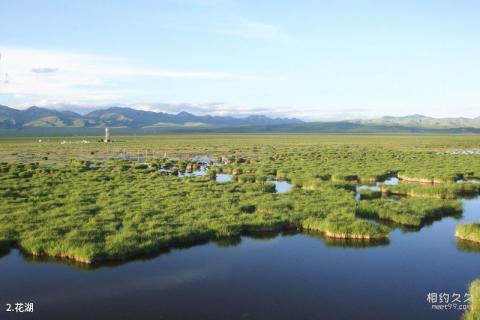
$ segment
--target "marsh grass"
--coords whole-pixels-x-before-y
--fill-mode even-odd
[[[360,219],[357,215],[364,213],[377,219],[382,217],[418,226],[429,218],[442,216],[461,209],[455,204],[444,207],[437,202],[428,202],[423,206],[402,200],[400,205],[388,203],[385,199],[372,199],[355,203],[355,191],[358,181],[381,180],[396,173],[406,176],[451,181],[479,176],[480,162],[475,155],[450,155],[448,148],[471,147],[480,143],[479,137],[379,136],[250,135],[216,135],[206,136],[169,136],[121,137],[115,144],[58,144],[64,138],[47,138],[40,144],[29,138],[13,139],[0,139],[0,156],[9,162],[0,163],[0,236],[8,248],[13,242],[26,253],[67,257],[86,262],[121,259],[157,252],[175,245],[185,245],[201,241],[235,238],[245,233],[296,229],[315,230],[334,238],[385,239],[390,231],[388,227]],[[194,155],[206,155],[227,160],[225,164],[211,168],[204,177],[176,177],[180,173],[198,169],[198,163],[192,160]],[[438,195],[470,192],[472,186],[455,186],[451,183],[443,194],[430,186],[417,192],[434,199]],[[291,181],[294,187],[289,193],[276,194],[274,184],[264,182],[273,178]],[[236,177],[227,183],[215,183],[215,175],[222,172],[231,173]],[[145,159],[141,161],[118,160],[129,156]],[[171,175],[159,172],[161,168],[169,169]],[[377,197],[365,194],[364,199]],[[21,162],[33,158],[33,163]]]
[[[155,169],[135,163],[128,166],[122,161],[111,161],[106,165],[85,170],[75,162],[63,167],[51,168],[37,167],[33,168],[9,167],[0,177],[1,208],[0,217],[5,223],[0,226],[0,237],[9,242],[15,242],[22,251],[39,256],[46,255],[73,259],[86,263],[115,259],[125,259],[146,254],[151,254],[174,245],[194,243],[201,241],[237,237],[244,233],[303,228],[320,229],[327,234],[333,234],[348,237],[377,238],[380,232],[383,238],[388,234],[374,225],[355,219],[355,203],[352,192],[328,183],[319,190],[312,191],[297,189],[285,194],[275,194],[275,185],[268,183],[257,183],[253,178],[246,183],[219,184],[206,177],[179,177],[162,174]],[[30,178],[21,178],[17,173],[22,170],[31,172]]]
[[[463,240],[475,242],[480,244],[480,223],[470,223],[466,224],[461,224],[456,227],[456,231],[455,236],[458,238]]]
[[[443,184],[424,185],[420,184],[400,184],[392,186],[390,185],[381,185],[382,192],[391,195],[403,195],[415,197],[421,197],[445,199],[455,199],[459,197],[472,196],[480,194],[480,184],[466,183],[445,183]]]
[[[480,279],[476,279],[470,284],[469,288],[469,292],[471,296],[471,306],[470,310],[466,312],[463,316],[463,320],[479,320],[480,318]]]
[[[406,198],[399,202],[386,201],[379,199],[368,201],[361,201],[356,212],[359,217],[374,218],[381,220],[391,221],[405,226],[418,227],[422,226],[429,221],[449,215],[461,214],[462,210],[462,206],[461,202],[452,200],[422,199]]]

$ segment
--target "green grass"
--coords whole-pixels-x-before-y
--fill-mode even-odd
[[[357,214],[361,217],[373,218],[382,220],[386,220],[406,226],[417,227],[424,225],[428,221],[450,215],[461,213],[462,209],[461,202],[450,200],[422,199],[406,198],[398,202],[392,201],[386,201],[379,199],[368,201],[361,201],[357,209]]]
[[[379,194],[362,191],[362,202],[355,203],[355,185],[360,181],[375,181],[398,173],[416,177],[442,179],[446,181],[480,176],[480,162],[477,155],[450,155],[449,149],[474,148],[480,144],[478,136],[436,136],[270,135],[171,135],[114,137],[117,142],[110,144],[96,143],[92,137],[42,138],[42,142],[32,138],[0,139],[0,156],[5,163],[0,165],[0,233],[0,243],[8,247],[13,242],[27,253],[74,258],[86,262],[126,258],[155,252],[173,245],[235,237],[245,233],[290,229],[316,230],[332,238],[382,239],[388,238],[389,228],[362,218],[358,215],[390,220],[417,227],[430,219],[457,212],[462,209],[457,202],[436,199],[438,192],[435,186],[421,186],[426,200],[405,198],[399,206],[384,199],[375,199]],[[158,168],[166,168],[175,173],[197,169],[199,165],[191,157],[208,154],[213,160],[223,156],[230,161],[227,165],[210,169],[205,177],[178,177],[159,172]],[[270,178],[289,180],[295,187],[286,194],[277,194],[273,185],[264,181]],[[232,182],[219,184],[214,181],[216,173],[229,172],[235,176]],[[448,194],[471,186],[448,184]],[[110,160],[127,156],[141,161]],[[87,144],[79,143],[84,139],[90,140]]]
[[[382,185],[382,192],[394,195],[406,195],[416,197],[422,197],[446,199],[455,199],[459,197],[479,195],[480,191],[480,184],[466,183],[449,183],[429,185],[413,184],[401,184],[393,186]]]
[[[0,227],[0,238],[15,242],[23,251],[36,255],[48,255],[72,258],[85,262],[113,259],[122,259],[159,250],[175,244],[237,236],[244,232],[274,230],[300,227],[307,218],[342,222],[346,225],[355,220],[355,202],[350,191],[332,187],[319,191],[306,191],[297,189],[287,194],[274,194],[272,184],[256,183],[231,183],[219,184],[206,177],[192,177],[182,178],[164,175],[140,164],[110,161],[104,166],[86,170],[85,163],[74,161],[65,166],[55,168],[33,165],[2,165],[0,179],[0,219],[4,222]],[[364,228],[365,222],[357,221],[359,229]],[[364,229],[361,234],[368,234],[369,229]]]
[[[477,279],[471,283],[469,287],[469,292],[471,296],[471,309],[464,314],[463,319],[464,320],[479,320],[480,318],[480,279]]]
[[[461,224],[456,227],[456,237],[463,240],[471,241],[480,243],[480,223],[471,223],[467,224]]]
[[[356,219],[352,217],[348,218],[340,216],[331,216],[326,219],[308,218],[302,223],[302,228],[306,230],[323,232],[327,238],[342,239],[354,239],[377,240],[388,239],[388,236],[390,229],[384,226],[380,226],[370,222]]]

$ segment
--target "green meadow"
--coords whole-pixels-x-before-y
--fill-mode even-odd
[[[381,222],[386,220],[410,227],[420,227],[429,221],[448,215],[461,214],[462,206],[456,197],[479,194],[478,185],[468,183],[458,184],[454,181],[480,178],[479,155],[450,154],[451,150],[479,148],[480,137],[472,135],[457,136],[341,135],[188,135],[116,136],[113,129],[114,143],[95,142],[100,137],[29,137],[0,139],[0,222],[0,245],[4,248],[14,245],[26,253],[70,258],[87,263],[128,258],[153,253],[159,250],[184,243],[237,237],[245,233],[285,230],[289,229],[314,231],[332,239],[387,240],[392,226]],[[355,201],[355,189],[357,185],[374,183],[393,176],[437,182],[433,184],[404,183],[394,186],[381,185],[383,196],[379,192],[361,191],[361,201]],[[181,176],[186,172],[198,170],[200,157],[212,163],[204,176]],[[276,194],[272,179],[289,181],[293,186],[290,192]],[[232,174],[232,180],[224,183],[215,182],[215,177],[221,173]],[[390,201],[388,194],[403,195],[399,201]]]

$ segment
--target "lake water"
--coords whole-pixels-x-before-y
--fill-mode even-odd
[[[108,265],[91,269],[55,260],[33,260],[14,250],[0,258],[0,306],[4,308],[5,303],[34,302],[34,319],[290,319],[460,319],[461,311],[433,311],[426,299],[428,293],[465,293],[469,282],[480,276],[480,247],[466,249],[456,243],[454,236],[455,225],[461,222],[479,221],[480,215],[480,197],[475,199],[464,200],[464,214],[462,219],[444,218],[416,232],[397,229],[392,232],[389,243],[375,246],[356,246],[350,243],[325,241],[321,236],[297,233],[274,235],[203,244],[183,249],[175,249],[146,260],[137,260],[114,266]],[[1,312],[0,318],[13,319],[25,318],[15,314]]]

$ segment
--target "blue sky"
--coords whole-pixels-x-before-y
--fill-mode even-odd
[[[436,117],[459,116],[480,117],[480,1],[407,1],[285,1],[179,0],[147,1],[23,1],[0,0],[0,104],[21,108],[35,105],[86,111],[99,106],[122,105],[147,110],[178,112],[184,110],[199,114],[235,115],[260,114],[275,116],[295,116],[307,120],[333,120],[419,113]]]

